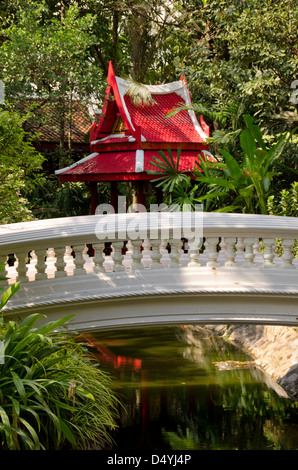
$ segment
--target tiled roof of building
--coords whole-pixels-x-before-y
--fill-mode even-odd
[[[59,143],[60,137],[60,126],[59,113],[57,105],[58,104],[48,101],[43,102],[39,100],[32,99],[19,101],[15,106],[19,111],[26,112],[27,109],[33,109],[32,114],[28,121],[28,125],[30,126],[30,132],[39,134],[38,138],[40,142],[51,143]],[[92,123],[92,119],[86,105],[79,101],[73,101],[71,108],[71,120],[68,112],[65,113],[64,138],[65,142],[68,142],[70,132],[71,143],[85,143],[89,141],[89,133]],[[66,111],[70,111],[69,107],[69,103],[66,103]]]
[[[141,133],[147,142],[157,142],[178,143],[182,142],[203,143],[203,138],[196,130],[187,110],[183,110],[173,116],[167,116],[173,109],[185,104],[184,100],[174,92],[162,95],[152,94],[152,98],[155,100],[156,104],[138,107],[133,105],[129,96],[125,94],[124,98],[129,114],[137,125],[141,127]]]
[[[74,181],[84,180],[83,176],[85,175],[87,181],[91,175],[95,179],[99,181],[107,181],[118,180],[121,173],[127,175],[122,179],[139,179],[139,173],[136,167],[136,161],[138,160],[137,151],[121,151],[102,153],[95,153],[86,158],[76,164],[71,165],[68,169],[66,167],[61,174],[61,180]],[[198,154],[204,155],[198,151],[183,150],[179,162],[179,171],[188,172],[192,172],[194,168],[199,168],[196,164],[198,160]],[[149,163],[153,161],[153,156],[160,158],[159,154],[153,150],[141,151],[142,165],[142,171],[146,173],[148,171],[161,171],[156,165]],[[176,166],[177,160],[177,151],[172,151],[173,159]],[[146,175],[142,174],[142,179],[153,179],[152,175]],[[163,152],[168,156],[167,150]]]
[[[199,152],[208,149],[209,128],[201,117],[199,122],[193,110],[185,109],[169,117],[169,112],[182,105],[191,106],[191,100],[187,85],[184,79],[162,85],[141,85],[151,97],[149,104],[137,103],[130,89],[133,83],[115,76],[111,63],[108,74],[108,86],[104,104],[100,118],[94,122],[90,130],[91,155],[66,168],[56,171],[61,181],[84,180],[110,181],[116,179],[152,179],[152,175],[148,176],[147,171],[153,169],[149,162],[153,154],[157,155],[159,149],[172,146],[174,156],[178,147],[182,148],[180,163],[180,170],[191,172],[195,164]]]

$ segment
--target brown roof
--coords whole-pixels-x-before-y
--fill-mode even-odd
[[[57,104],[48,101],[44,102],[31,99],[33,100],[19,101],[15,106],[15,108],[23,113],[29,110],[33,113],[32,114],[27,121],[27,125],[31,132],[39,134],[38,138],[40,142],[53,143],[58,143],[60,139],[60,131],[59,110]],[[84,143],[89,142],[89,131],[92,124],[92,120],[87,107],[84,103],[77,101],[73,101],[71,109],[71,128],[70,125],[70,119],[68,115],[69,109],[69,104],[66,102],[65,106],[66,110],[65,117],[64,140],[68,143],[69,133],[69,129],[71,129],[71,143]]]

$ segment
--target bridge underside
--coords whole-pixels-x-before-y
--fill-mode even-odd
[[[73,276],[68,276],[62,279],[56,278],[31,282],[21,285],[20,289],[4,308],[4,320],[20,320],[32,313],[40,313],[46,316],[43,321],[51,321],[71,314],[75,315],[70,326],[79,332],[96,330],[148,326],[192,324],[258,324],[298,326],[298,289],[296,283],[292,281],[292,269],[250,269],[242,270],[230,268],[187,268],[167,270],[163,269],[135,271],[113,272]]]

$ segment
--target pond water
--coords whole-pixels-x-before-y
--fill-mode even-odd
[[[92,350],[96,352],[102,368],[109,372],[113,378],[113,387],[121,401],[119,424],[117,431],[113,433],[115,444],[113,449],[125,451],[208,450],[226,449],[231,450],[298,450],[298,403],[280,396],[275,387],[266,374],[254,366],[252,359],[226,341],[211,334],[205,329],[195,330],[187,327],[159,327],[154,328],[128,329],[89,334],[85,336],[93,346]]]

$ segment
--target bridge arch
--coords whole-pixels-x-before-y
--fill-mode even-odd
[[[298,221],[292,218],[271,216],[205,213],[198,218],[181,218],[179,226],[176,216],[169,214],[151,218],[149,214],[111,214],[107,216],[83,216],[0,226],[0,253],[4,262],[8,255],[14,254],[15,263],[6,264],[7,284],[20,280],[20,289],[4,308],[5,319],[20,319],[31,313],[43,313],[47,321],[71,314],[75,315],[71,324],[77,331],[84,331],[153,325],[250,323],[298,326],[298,263],[293,254],[294,241],[298,238]],[[200,235],[193,243],[185,243],[185,233]],[[138,231],[128,235],[128,225],[138,227]],[[105,232],[98,232],[98,227],[104,227],[105,220]],[[107,247],[106,242],[111,243],[111,254]],[[164,238],[166,228],[168,237]]]

